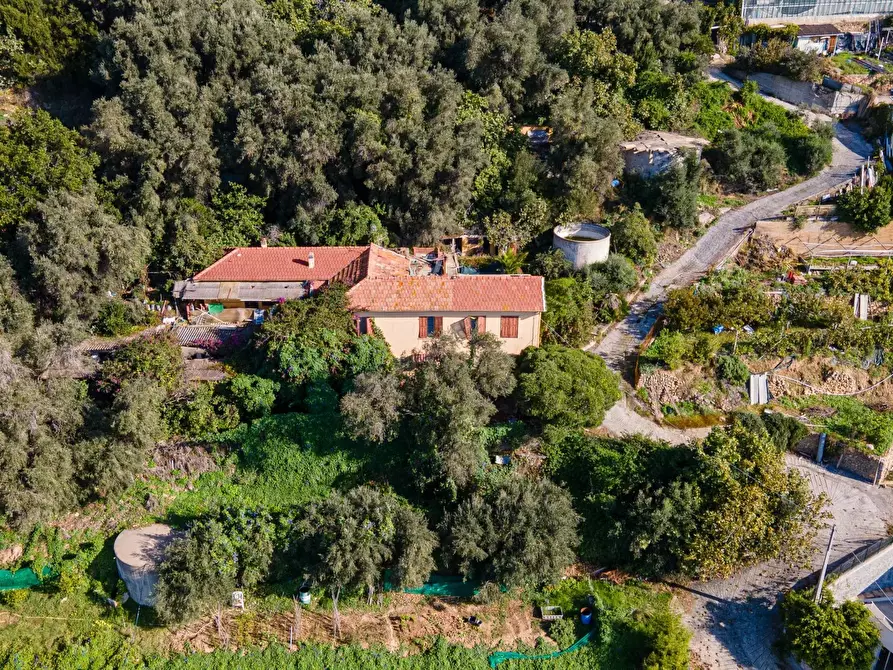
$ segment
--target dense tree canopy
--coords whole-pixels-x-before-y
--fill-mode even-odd
[[[781,556],[795,561],[809,549],[817,526],[821,524],[824,501],[810,494],[808,483],[799,473],[786,471],[782,451],[759,426],[746,428],[737,422],[729,429],[716,429],[702,442],[680,448],[639,438],[612,440],[572,436],[556,445],[549,466],[556,480],[566,483],[585,522],[583,554],[593,560],[611,560],[648,575],[681,573],[698,578],[728,575],[743,566]]]
[[[425,517],[392,494],[367,487],[358,487],[344,495],[336,494],[309,509],[299,528],[302,553],[307,555],[312,575],[321,584],[332,589],[365,590],[370,594],[382,587],[387,569],[394,584],[403,587],[418,587],[426,580],[434,567],[432,553],[437,545],[436,535],[427,527]]]
[[[510,585],[533,585],[558,579],[563,571],[574,559],[574,550],[577,543],[576,527],[578,518],[572,508],[569,493],[548,480],[530,480],[513,476],[485,495],[475,494],[460,504],[454,514],[447,521],[449,532],[446,550],[465,576]]]
[[[799,436],[798,426],[779,420],[745,420],[687,447],[585,436],[620,397],[617,379],[600,358],[578,349],[592,338],[595,324],[625,315],[627,295],[649,278],[664,228],[695,228],[701,182],[716,176],[729,187],[756,191],[820,169],[830,158],[829,128],[814,130],[744,87],[740,93],[703,81],[713,15],[699,4],[653,0],[115,0],[0,0],[0,86],[32,87],[8,97],[58,112],[22,110],[0,118],[0,515],[4,532],[29,533],[88,503],[122,504],[120,520],[163,516],[181,532],[161,568],[157,610],[162,623],[184,622],[224,605],[233,590],[310,582],[332,596],[371,594],[385,585],[418,586],[434,568],[511,587],[552,583],[576,558],[582,524],[582,557],[649,574],[727,575],[740,565],[799,552],[821,507],[798,477],[785,471],[778,454]],[[432,340],[410,360],[396,361],[378,329],[359,335],[344,285],[314,286],[308,297],[278,304],[246,340],[219,348],[221,380],[195,382],[175,337],[136,332],[155,323],[172,287],[238,245],[427,245],[459,232],[483,233],[494,248],[477,270],[536,271],[546,276],[543,343],[514,359],[488,334],[451,333]],[[760,324],[775,308],[749,277],[717,272],[695,287],[670,294],[670,324],[684,331]],[[648,183],[624,175],[619,143],[646,128],[701,134],[715,143],[708,172],[693,153]],[[553,226],[586,218],[612,226],[615,252],[603,263],[575,270],[558,252],[544,252]],[[682,667],[688,660],[676,620],[668,616],[653,627],[670,641],[639,644],[647,666]],[[667,332],[661,354],[675,362],[709,348],[702,338]],[[75,345],[91,334],[114,338],[92,362]],[[879,189],[852,210],[875,221],[886,192]],[[778,308],[801,319],[810,297],[792,293]],[[64,581],[85,568],[52,548]],[[540,449],[548,463],[545,473],[522,463],[525,451]],[[740,380],[742,366],[729,365],[723,375]],[[91,564],[91,598],[100,594]],[[721,30],[735,31],[726,9]],[[816,317],[833,324],[832,310]]]

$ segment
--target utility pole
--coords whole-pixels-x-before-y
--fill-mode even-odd
[[[814,599],[815,604],[819,604],[821,600],[823,583],[825,579],[828,565],[836,528],[836,526],[832,526],[828,544],[818,582],[816,587],[815,600]]]

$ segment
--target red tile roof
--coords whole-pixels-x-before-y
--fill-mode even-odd
[[[352,310],[370,312],[539,312],[546,311],[542,277],[533,276],[479,275],[459,276],[453,277],[431,276],[392,278],[372,278],[364,280],[349,291]]]
[[[384,276],[407,275],[409,261],[402,256],[375,245],[366,246],[322,247],[246,247],[233,249],[222,258],[195,276],[193,281],[224,282],[286,282],[309,281],[314,282],[337,281],[352,285],[368,276]],[[314,268],[309,268],[309,255],[312,251],[314,255]]]
[[[311,289],[319,288],[329,281],[340,281],[353,287],[349,293],[354,311],[384,312],[545,312],[543,278],[530,276],[478,275],[448,277],[428,275],[410,276],[411,260],[400,254],[375,245],[364,247],[268,247],[236,248],[194,277],[193,282],[311,282]],[[314,268],[308,267],[309,252],[314,252]]]

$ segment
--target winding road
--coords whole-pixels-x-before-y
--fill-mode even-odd
[[[648,290],[632,304],[629,314],[598,343],[585,348],[603,357],[610,367],[622,374],[629,370],[639,348],[660,313],[668,289],[689,285],[733,253],[756,221],[777,216],[792,205],[824,193],[849,180],[872,151],[863,138],[840,123],[836,123],[832,164],[814,177],[785,190],[766,196],[722,215],[698,242],[675,262],[662,270],[653,280]],[[776,626],[775,605],[779,594],[819,566],[829,530],[820,531],[809,566],[793,567],[776,562],[754,566],[729,579],[679,586],[694,598],[684,617],[693,634],[691,646],[694,657],[702,666],[724,670],[735,668],[774,670],[779,667],[773,648]],[[787,464],[807,477],[814,492],[827,494],[838,535],[832,559],[844,557],[850,552],[886,535],[893,505],[893,490],[876,488],[829,468],[822,468],[790,454]],[[680,430],[664,427],[630,410],[625,396],[606,413],[603,426],[612,435],[643,434],[677,444],[705,435],[708,429]]]
[[[669,289],[691,284],[726,257],[739,244],[756,221],[777,216],[794,204],[822,194],[847,181],[871,153],[871,147],[861,136],[838,122],[835,126],[834,152],[831,165],[815,176],[783,191],[773,193],[720,216],[704,235],[676,261],[655,276],[648,290],[630,306],[630,311],[626,319],[618,324],[598,343],[586,349],[599,355],[616,371],[623,372],[648,333],[660,312],[661,305]]]

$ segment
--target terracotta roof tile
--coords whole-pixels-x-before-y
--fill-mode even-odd
[[[369,278],[354,286],[349,292],[351,308],[356,311],[381,312],[545,312],[545,303],[542,276],[469,275],[452,277],[432,276],[393,278]]]
[[[368,249],[368,247],[251,247],[233,249],[222,258],[195,276],[195,281],[231,281],[278,282],[316,280],[321,281],[330,280],[340,273],[346,272],[349,277],[356,277],[364,273],[359,266],[347,271]],[[310,252],[314,253],[315,262],[314,268],[310,269],[308,260]]]
[[[264,283],[309,281],[314,290],[329,281],[339,281],[353,286],[350,293],[352,309],[375,312],[433,312],[448,311],[471,312],[540,312],[545,310],[542,277],[527,276],[481,275],[448,277],[438,276],[410,276],[410,258],[376,245],[363,247],[255,247],[234,249],[194,277],[194,282],[243,282]],[[309,252],[314,252],[314,268],[308,267]]]
[[[375,245],[360,247],[246,247],[233,249],[222,258],[195,276],[194,281],[253,282],[286,282],[309,281],[315,282],[338,281],[352,285],[369,276],[409,276],[409,260],[399,254]],[[314,255],[314,268],[309,268],[309,255],[312,251]]]

